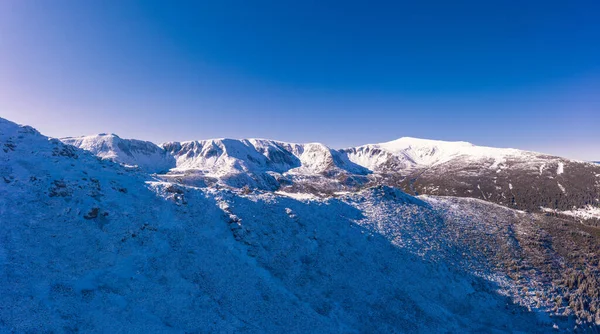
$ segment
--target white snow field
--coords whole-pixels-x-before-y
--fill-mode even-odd
[[[111,160],[128,166],[139,167],[149,172],[166,172],[175,166],[175,159],[160,147],[150,142],[130,139],[122,139],[114,134],[101,134],[92,136],[61,138],[63,142],[89,151],[103,159]]]

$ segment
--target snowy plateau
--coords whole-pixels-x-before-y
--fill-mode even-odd
[[[48,138],[34,129],[0,119],[0,333],[327,333],[598,332],[600,324],[600,165],[514,149],[480,147],[464,142],[446,142],[409,138],[339,150],[318,143],[296,144],[260,139],[222,139],[156,144],[110,134],[62,139]]]

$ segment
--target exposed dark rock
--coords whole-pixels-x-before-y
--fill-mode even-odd
[[[94,219],[98,217],[99,213],[99,208],[93,207],[88,213],[84,215],[84,218],[90,220],[90,219]]]
[[[71,196],[72,192],[72,190],[68,187],[66,182],[63,180],[54,180],[49,190],[49,196],[52,197],[66,197]]]

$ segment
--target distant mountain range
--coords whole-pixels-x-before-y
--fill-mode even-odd
[[[600,165],[567,159],[540,153],[519,150],[476,146],[466,142],[448,142],[404,137],[394,141],[336,150],[319,143],[299,144],[260,139],[217,139],[183,142],[171,142],[158,145],[137,140],[122,139],[115,135],[102,135],[62,139],[64,142],[92,152],[100,157],[130,166],[138,166],[146,171],[159,174],[163,179],[184,184],[203,187],[217,185],[225,187],[258,189],[327,197],[346,192],[352,192],[378,185],[394,186],[412,195],[424,194],[446,196],[473,197],[520,210],[572,215],[572,210],[589,211],[589,206],[598,206],[600,195]],[[589,224],[599,224],[594,218]]]

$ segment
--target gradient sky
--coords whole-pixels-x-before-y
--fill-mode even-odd
[[[530,149],[585,160],[600,160],[600,1],[351,1],[138,1],[118,0],[90,1],[1,0],[0,5],[0,116],[38,128],[42,133],[55,137],[111,132],[126,138],[137,138],[156,142],[224,137],[261,137],[297,142],[322,142],[336,148],[391,140],[404,136],[446,140],[462,140],[481,145]]]

